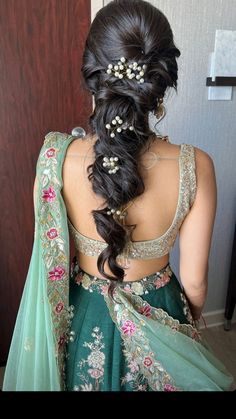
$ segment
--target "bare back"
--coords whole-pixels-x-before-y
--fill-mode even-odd
[[[139,163],[139,169],[145,185],[145,191],[141,196],[137,197],[129,208],[126,220],[126,224],[137,224],[132,236],[133,241],[151,240],[163,235],[171,225],[176,212],[179,193],[179,164],[180,146],[172,144],[157,138],[147,151],[143,153]],[[91,184],[88,180],[86,170],[88,165],[94,162],[93,146],[95,139],[90,137],[83,140],[74,140],[68,148],[63,167],[63,195],[66,205],[69,218],[77,230],[84,236],[103,241],[97,231],[90,211],[103,207],[104,200],[93,192]],[[135,259],[130,261],[129,267],[126,271],[125,281],[137,280],[158,271],[169,262],[169,253],[164,256],[149,260]],[[81,268],[92,275],[102,277],[97,268],[97,257],[88,256],[78,251],[77,255]],[[105,265],[105,271],[111,273],[107,265]],[[199,150],[200,154],[205,153]]]

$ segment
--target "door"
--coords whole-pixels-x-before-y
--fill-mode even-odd
[[[92,110],[92,100],[83,87],[81,72],[82,53],[90,22],[90,0],[1,0],[0,5],[0,179],[1,201],[0,238],[1,247],[0,258],[0,364],[4,364],[6,360],[18,308],[29,265],[33,242],[34,223],[33,206],[33,184],[37,159],[45,134],[51,131],[71,132],[74,127],[81,126],[87,129],[88,118]]]

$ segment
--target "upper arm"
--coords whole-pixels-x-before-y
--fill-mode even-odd
[[[180,278],[183,286],[188,285],[194,288],[198,288],[207,279],[208,269],[208,261],[215,218],[217,202],[217,190],[214,164],[212,158],[205,152],[195,147],[196,170],[197,182],[197,190],[194,203],[189,213],[182,224],[179,235],[180,257]]]

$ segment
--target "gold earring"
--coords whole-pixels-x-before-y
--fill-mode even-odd
[[[155,115],[157,120],[155,125],[161,121],[165,116],[166,114],[166,110],[164,105],[163,104],[163,97],[159,97],[161,98],[158,98],[157,105],[157,110],[155,111]]]

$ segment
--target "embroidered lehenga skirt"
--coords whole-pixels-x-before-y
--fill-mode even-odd
[[[160,271],[136,281],[122,283],[117,288],[113,301],[109,298],[107,293],[109,281],[89,275],[80,268],[75,257],[72,264],[70,290],[70,303],[73,308],[74,315],[72,319],[66,357],[66,383],[68,391],[208,391],[229,390],[233,380],[231,376],[213,354],[208,345],[204,342],[194,322],[183,290],[169,264]]]

